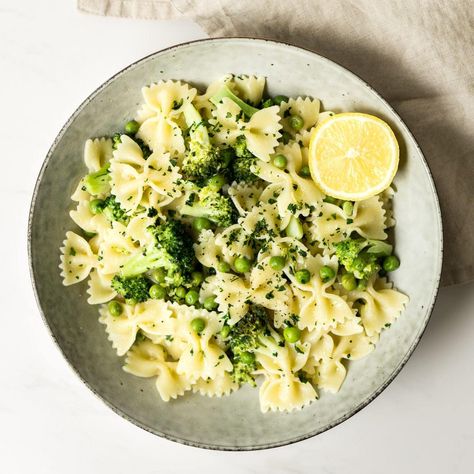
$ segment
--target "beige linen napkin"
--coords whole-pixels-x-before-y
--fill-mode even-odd
[[[239,36],[264,37],[285,41],[311,49],[343,65],[363,78],[385,97],[399,113],[412,131],[423,150],[434,176],[442,208],[444,231],[444,263],[442,281],[444,285],[460,283],[474,279],[474,205],[473,198],[474,175],[474,2],[470,0],[307,0],[290,1],[268,0],[78,0],[79,8],[91,13],[142,18],[178,18],[181,14],[196,21],[211,36]]]

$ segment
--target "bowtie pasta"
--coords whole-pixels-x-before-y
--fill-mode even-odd
[[[343,201],[324,195],[311,178],[308,166],[308,147],[311,130],[333,112],[320,110],[320,101],[307,97],[265,97],[265,77],[228,75],[211,84],[204,93],[181,81],[160,81],[142,89],[144,102],[133,119],[125,125],[123,133],[87,140],[83,153],[87,171],[71,197],[76,206],[69,214],[79,229],[68,231],[61,250],[61,275],[66,286],[88,279],[88,303],[99,305],[100,320],[117,355],[124,357],[124,371],[139,377],[155,377],[158,394],[165,402],[193,391],[210,397],[228,395],[244,384],[259,385],[261,411],[293,411],[317,400],[320,391],[337,393],[351,363],[373,351],[382,331],[394,323],[409,299],[390,285],[385,275],[400,265],[388,240],[387,229],[395,224],[390,204],[394,193],[392,189],[360,202]]]

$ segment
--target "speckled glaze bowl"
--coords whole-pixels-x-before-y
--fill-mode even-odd
[[[33,195],[29,226],[29,251],[32,277],[38,303],[45,322],[65,357],[85,384],[117,413],[139,426],[162,437],[199,447],[228,450],[262,449],[292,443],[318,434],[342,422],[368,404],[394,379],[414,350],[427,324],[437,293],[442,260],[442,235],[440,211],[434,185],[421,151],[410,132],[392,108],[368,85],[346,69],[319,55],[290,45],[258,39],[225,38],[198,41],[176,46],[154,54],[131,65],[107,81],[86,99],[64,126],[50,149],[40,173]],[[141,102],[141,86],[162,79],[182,79],[200,87],[228,72],[266,75],[269,95],[284,94],[289,96],[306,95],[320,98],[325,109],[373,113],[391,124],[401,145],[401,165],[395,181],[398,191],[394,199],[396,248],[402,262],[401,268],[392,275],[396,286],[411,297],[407,309],[389,331],[385,331],[374,353],[350,365],[345,382],[337,396],[321,392],[319,400],[303,410],[289,414],[260,412],[257,390],[245,387],[228,397],[214,399],[190,394],[168,403],[162,402],[156,392],[153,380],[130,376],[121,369],[123,360],[117,357],[106,337],[104,326],[99,324],[97,307],[87,305],[85,283],[66,288],[62,286],[58,268],[60,246],[66,231],[75,227],[68,214],[71,205],[70,196],[85,169],[82,158],[84,142],[88,137],[108,135],[121,127]]]

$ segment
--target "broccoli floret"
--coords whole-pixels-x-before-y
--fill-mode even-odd
[[[90,194],[95,196],[108,193],[110,190],[110,181],[109,168],[110,164],[108,163],[96,172],[91,173],[85,176],[83,181],[85,188]]]
[[[235,156],[231,163],[232,175],[233,180],[239,182],[252,183],[260,179],[253,173],[252,168],[257,164],[257,157],[248,150],[246,140],[244,136],[239,136],[233,146]]]
[[[238,105],[246,116],[250,117],[254,114],[260,110],[250,105],[238,97],[231,91],[227,85],[224,85],[215,95],[210,98],[210,101],[216,105],[220,103],[223,98],[227,98],[231,100]]]
[[[210,177],[223,172],[227,169],[230,160],[225,152],[211,144],[207,128],[200,114],[192,104],[188,104],[183,107],[183,111],[186,123],[189,128],[188,150],[182,165],[182,171],[187,178],[201,183]]]
[[[106,218],[111,221],[117,221],[121,223],[126,225],[129,220],[129,216],[127,215],[125,210],[121,208],[120,204],[116,201],[116,197],[113,195],[109,195],[103,202],[102,207],[103,207],[102,211]]]
[[[142,274],[150,270],[158,268],[164,269],[166,273],[164,285],[168,287],[177,287],[183,285],[188,286],[191,279],[191,274],[194,268],[196,262],[193,247],[193,242],[190,236],[186,232],[181,223],[173,219],[169,219],[164,223],[149,227],[148,231],[152,233],[156,241],[145,249],[142,253],[135,256],[125,263],[121,271],[122,276],[128,277]]]
[[[149,290],[151,286],[151,282],[143,276],[125,277],[117,275],[112,280],[112,288],[119,294],[128,300],[132,300],[136,302],[145,302],[149,297]]]
[[[255,381],[253,373],[257,368],[254,352],[256,348],[260,345],[260,340],[270,334],[267,315],[265,309],[259,306],[251,306],[247,314],[238,322],[230,328],[229,339],[229,344],[233,366],[232,379],[239,384],[248,383],[255,387]]]
[[[345,268],[348,272],[353,273],[356,278],[361,279],[367,279],[378,272],[380,269],[377,259],[377,254],[371,253],[364,251],[369,242],[363,239],[356,239],[350,238],[334,245],[336,251],[336,255],[339,261]]]
[[[181,214],[194,217],[204,217],[215,223],[221,227],[227,227],[233,224],[237,221],[238,214],[230,198],[219,193],[207,187],[203,187],[192,194],[190,199],[186,203],[180,210]]]

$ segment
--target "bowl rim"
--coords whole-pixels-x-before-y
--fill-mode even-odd
[[[296,443],[314,437],[331,429],[349,419],[368,405],[388,387],[406,364],[421,340],[430,319],[438,296],[443,262],[443,226],[438,194],[432,173],[420,146],[412,133],[401,117],[387,101],[367,82],[349,69],[335,61],[307,48],[295,45],[288,42],[261,37],[230,36],[226,37],[203,38],[173,45],[154,52],[134,61],[110,77],[94,90],[75,110],[61,128],[48,151],[38,174],[32,196],[28,216],[27,239],[28,264],[30,277],[37,306],[43,321],[51,338],[71,369],[89,390],[108,407],[123,418],[140,428],[162,438],[192,447],[223,451],[252,451],[280,447]],[[141,63],[151,59],[156,56],[192,45],[216,42],[231,42],[235,40],[252,43],[273,44],[277,46],[309,53],[333,65],[354,77],[369,89],[399,121],[399,125],[412,141],[421,159],[425,170],[428,174],[437,212],[439,235],[438,271],[435,280],[429,304],[425,307],[426,314],[424,323],[417,337],[400,362],[383,384],[357,406],[338,418],[317,429],[296,437],[275,442],[249,445],[226,446],[191,440],[168,434],[145,424],[127,414],[101,394],[86,380],[82,376],[79,371],[63,351],[47,319],[38,294],[33,259],[32,236],[33,220],[36,209],[36,201],[44,173],[58,144],[73,121],[94,98],[113,81]]]

